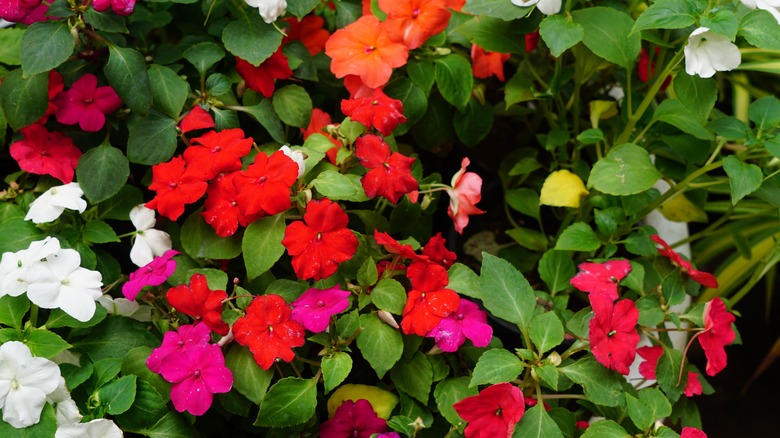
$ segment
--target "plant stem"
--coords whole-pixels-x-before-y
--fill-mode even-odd
[[[708,164],[690,174],[681,182],[673,186],[655,200],[646,206],[635,215],[638,217],[645,217],[650,212],[654,210],[670,199],[684,192],[688,187],[690,183],[710,171],[718,168],[722,166],[722,161]]]

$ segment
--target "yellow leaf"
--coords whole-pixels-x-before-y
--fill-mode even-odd
[[[611,101],[596,100],[589,102],[590,112],[590,120],[593,128],[598,128],[599,120],[605,120],[617,115],[617,105],[616,101]]]
[[[553,206],[578,208],[582,197],[587,196],[589,193],[581,179],[575,174],[565,169],[556,171],[550,174],[545,181],[541,190],[540,199],[540,205],[548,205]]]
[[[395,394],[377,387],[358,384],[344,384],[333,392],[327,403],[329,418],[333,417],[337,408],[345,401],[350,400],[354,402],[360,399],[364,399],[370,402],[377,415],[386,420],[389,418],[392,411],[400,399]]]
[[[676,196],[667,201],[659,207],[659,210],[664,217],[669,220],[675,222],[707,222],[707,216],[705,212],[696,205],[694,204],[684,196],[680,195],[681,196]]]

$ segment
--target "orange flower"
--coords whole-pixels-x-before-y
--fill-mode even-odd
[[[420,47],[431,36],[442,32],[447,26],[451,13],[446,7],[445,0],[379,0],[378,5],[387,15],[386,26],[390,38],[395,41],[402,42],[411,50]]]
[[[494,74],[501,82],[505,82],[504,70],[503,65],[505,61],[509,59],[510,55],[497,52],[487,52],[480,47],[474,44],[471,51],[473,75],[478,78],[488,78]]]
[[[351,24],[335,32],[327,42],[325,48],[325,53],[332,59],[331,70],[338,79],[351,74],[358,75],[365,84],[373,89],[383,86],[389,79],[394,68],[405,65],[407,61],[408,51],[405,45],[393,42],[389,37],[387,31],[380,21],[375,16],[363,16]]]
[[[452,9],[456,11],[461,12],[462,9],[466,2],[466,0],[445,0],[445,3],[446,7]]]
[[[324,27],[325,22],[323,18],[317,15],[308,15],[299,20],[294,17],[284,18],[287,36],[283,40],[283,44],[287,44],[291,41],[298,40],[306,47],[312,56],[324,50],[325,44],[331,34]]]

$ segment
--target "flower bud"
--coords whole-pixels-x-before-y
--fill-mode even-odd
[[[394,328],[398,330],[399,326],[392,315],[388,312],[384,310],[380,310],[376,313],[382,321]]]

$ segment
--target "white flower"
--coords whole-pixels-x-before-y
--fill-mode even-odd
[[[112,420],[104,419],[96,419],[86,423],[81,423],[58,427],[54,438],[121,438],[123,435],[121,430]]]
[[[135,301],[131,301],[125,298],[114,298],[107,294],[105,294],[96,301],[107,310],[108,314],[114,314],[131,318],[141,322],[151,322],[151,307],[147,305],[142,305]]]
[[[19,251],[15,253],[8,252],[4,253],[0,262],[0,298],[4,295],[18,296],[26,292],[28,285],[25,276],[28,268],[60,250],[60,242],[55,237],[48,237],[43,240],[32,242],[28,249]]]
[[[251,7],[260,9],[258,10],[263,19],[267,23],[272,23],[276,21],[279,16],[283,15],[286,11],[287,4],[286,0],[244,0]]]
[[[55,363],[44,358],[33,357],[29,348],[23,343],[16,341],[11,341],[0,345],[0,407],[3,411],[3,420],[16,428],[23,428],[38,423],[47,396],[56,390],[60,379],[60,369]]]
[[[716,71],[729,71],[738,67],[741,62],[741,54],[737,46],[731,42],[726,37],[711,31],[705,27],[699,27],[690,34],[688,45],[684,47],[686,73],[690,75],[698,75],[703,78],[712,77]]]
[[[562,4],[562,0],[511,0],[511,3],[517,6],[522,7],[530,7],[536,5],[538,10],[542,13],[546,15],[552,15],[556,14],[560,11]]]
[[[780,0],[741,0],[742,3],[747,7],[751,9],[755,9],[757,8],[768,12],[773,15],[776,20],[780,25]]]
[[[64,378],[60,377],[60,381],[55,391],[48,395],[46,400],[54,407],[57,425],[61,426],[79,423],[83,418],[79,411],[77,406],[66,386]]]
[[[292,151],[288,145],[283,145],[280,149],[283,153],[295,162],[298,166],[298,174],[297,178],[300,179],[304,174],[305,170],[304,155],[300,150]]]
[[[71,249],[62,249],[58,253],[48,256],[45,263],[35,264],[29,268],[26,274],[26,278],[28,285],[27,295],[31,302],[42,308],[50,309],[59,308],[72,317],[84,323],[93,317],[96,307],[95,301],[101,296],[102,277],[100,273],[80,267],[81,258],[78,252]]]
[[[133,245],[130,252],[130,258],[133,263],[142,268],[153,260],[155,256],[162,256],[164,253],[172,248],[172,242],[168,233],[153,228],[156,223],[155,214],[154,210],[146,208],[143,204],[139,204],[130,211],[129,216],[132,223],[137,230]]]
[[[51,222],[59,218],[66,208],[83,214],[88,204],[81,198],[84,194],[78,183],[73,182],[65,185],[52,187],[32,202],[24,220],[31,220],[37,224]]]

